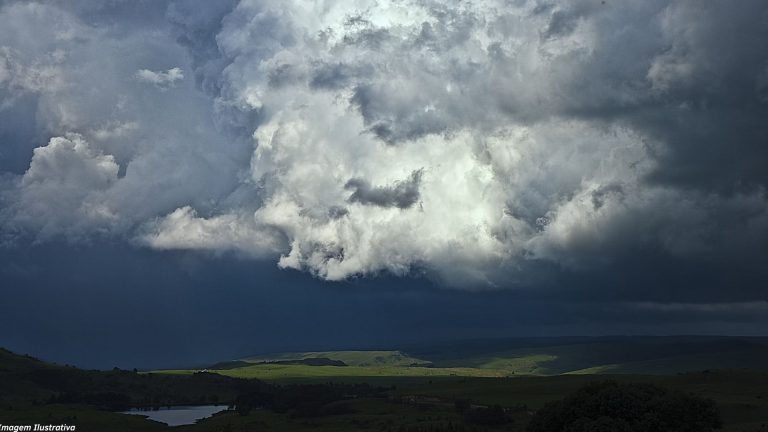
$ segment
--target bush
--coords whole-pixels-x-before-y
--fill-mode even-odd
[[[466,423],[488,426],[494,426],[503,425],[511,421],[510,417],[505,412],[502,407],[498,405],[486,408],[482,407],[478,408],[472,408],[466,411],[464,415]]]
[[[454,403],[455,410],[459,413],[464,413],[470,409],[471,407],[471,401],[467,399],[457,399]]]
[[[713,401],[647,384],[621,384],[611,381],[606,381],[587,385],[565,399],[548,404],[535,414],[528,426],[528,432],[707,432],[720,428],[722,424],[719,413]]]

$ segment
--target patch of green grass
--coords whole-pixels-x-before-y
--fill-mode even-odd
[[[364,367],[375,366],[403,366],[430,365],[429,361],[424,360],[412,357],[400,351],[325,351],[321,352],[301,352],[272,354],[249,357],[241,360],[246,362],[255,363],[296,360],[302,360],[314,358],[322,358],[341,361],[350,366],[360,366]]]
[[[715,400],[723,415],[725,432],[755,432],[762,423],[768,425],[768,374],[751,371],[717,371],[708,373],[694,373],[670,376],[634,375],[602,375],[522,376],[511,378],[441,376],[429,377],[400,376],[390,378],[390,383],[396,385],[393,395],[403,396],[416,395],[436,398],[447,403],[421,407],[398,404],[379,399],[351,400],[356,412],[352,414],[311,419],[299,419],[267,411],[258,411],[242,418],[236,415],[203,421],[203,425],[221,424],[226,419],[231,423],[233,431],[250,430],[246,424],[253,430],[294,431],[323,431],[386,430],[387,425],[395,432],[400,425],[410,426],[452,421],[460,422],[450,403],[457,399],[470,399],[472,403],[486,405],[499,404],[505,407],[528,407],[514,414],[515,421],[503,430],[523,431],[532,411],[541,408],[545,403],[562,398],[589,382],[610,379],[625,382],[643,382],[692,393]],[[357,381],[367,381],[376,377],[358,377]],[[189,428],[190,432],[207,430]]]
[[[256,378],[279,384],[343,382],[387,386],[387,395],[435,398],[440,402],[427,406],[399,404],[387,399],[353,399],[344,402],[354,405],[354,412],[308,419],[290,417],[291,413],[279,413],[254,409],[247,417],[228,411],[194,425],[173,428],[179,432],[299,431],[398,430],[399,426],[436,425],[461,420],[452,408],[453,401],[466,398],[477,404],[524,408],[515,411],[516,421],[506,431],[523,431],[529,414],[547,402],[560,399],[590,381],[612,379],[624,382],[647,382],[713,399],[722,411],[726,432],[754,432],[768,421],[768,372],[737,370],[674,374],[678,371],[694,368],[705,369],[712,365],[764,365],[765,347],[741,343],[706,345],[710,350],[692,349],[682,354],[671,342],[660,348],[650,344],[601,343],[591,343],[501,350],[464,357],[424,357],[435,361],[436,367],[410,366],[414,358],[395,351],[344,351],[284,354],[268,359],[275,361],[296,358],[329,358],[343,361],[352,366],[314,366],[303,364],[235,363],[233,369],[213,371],[229,377]],[[60,422],[70,418],[80,431],[156,431],[169,429],[136,416],[127,416],[74,405],[31,405],[31,400],[46,401],[53,391],[28,379],[27,371],[66,372],[59,375],[74,379],[81,391],[95,391],[105,386],[111,389],[121,382],[132,395],[172,392],[180,394],[218,394],[221,401],[230,397],[216,385],[225,377],[209,374],[190,376],[195,370],[160,371],[163,375],[147,376],[120,371],[110,372],[79,371],[0,351],[0,420],[5,424]],[[544,376],[558,371],[572,372],[564,375]],[[22,399],[28,401],[26,406],[17,406]],[[2,400],[4,394],[15,398]],[[648,372],[668,375],[647,375]]]
[[[499,404],[505,407],[518,407],[524,405],[528,408],[514,413],[515,422],[504,427],[509,431],[523,431],[531,410],[537,410],[547,402],[559,399],[591,381],[612,379],[623,382],[644,382],[692,393],[715,400],[723,415],[726,432],[754,432],[768,420],[768,374],[751,371],[718,371],[667,376],[633,375],[602,376],[598,375],[525,376],[509,378],[407,375],[393,376],[317,376],[318,368],[325,368],[339,372],[350,367],[304,367],[306,373],[313,372],[314,377],[306,376],[298,380],[307,380],[364,382],[379,383],[386,381],[397,386],[388,393],[394,396],[416,395],[437,398],[441,403],[424,406],[401,404],[385,399],[354,399],[343,402],[351,404],[353,413],[312,418],[293,418],[290,413],[277,413],[265,410],[254,410],[246,417],[233,412],[224,412],[197,424],[172,428],[176,432],[269,431],[327,431],[386,430],[397,431],[401,425],[406,427],[444,424],[462,421],[452,407],[452,400],[468,399],[477,404]],[[171,429],[137,416],[131,416],[95,410],[85,406],[64,405],[0,406],[0,418],[4,424],[52,423],[76,424],[79,432],[98,431],[145,431],[152,432]],[[280,365],[280,369],[302,367],[294,365]],[[423,372],[434,368],[411,368]],[[389,368],[388,373],[406,368]],[[268,365],[253,365],[258,369]]]
[[[350,377],[359,378],[384,377],[447,377],[454,376],[477,377],[501,377],[506,376],[508,372],[491,369],[467,368],[440,368],[385,366],[318,366],[275,364],[264,363],[231,369],[212,371],[219,374],[237,378],[254,378],[269,381],[280,381],[302,379],[318,380],[317,379]],[[172,374],[191,374],[197,370],[162,370],[155,373]]]
[[[699,371],[709,369],[740,369],[744,368],[765,369],[768,359],[764,356],[756,356],[751,352],[709,352],[703,353],[680,355],[656,359],[599,365],[567,372],[572,374],[640,374],[672,375],[682,371]]]
[[[473,363],[475,363],[477,368],[486,369],[503,370],[509,374],[524,375],[545,375],[548,371],[546,365],[551,362],[557,360],[558,356],[549,354],[530,354],[532,355],[514,356],[514,355],[506,357],[502,356],[475,359]]]

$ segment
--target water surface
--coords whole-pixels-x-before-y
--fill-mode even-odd
[[[157,421],[172,426],[186,425],[193,424],[198,420],[209,417],[216,413],[226,410],[228,407],[225,405],[203,405],[199,406],[178,406],[161,408],[157,410],[147,410],[135,408],[128,411],[123,411],[124,414],[139,415],[144,416],[151,420]]]

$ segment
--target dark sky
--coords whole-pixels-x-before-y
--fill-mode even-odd
[[[444,289],[425,279],[387,277],[363,278],[342,282],[324,282],[301,272],[277,269],[274,263],[203,255],[195,252],[158,252],[116,244],[74,246],[52,243],[3,251],[2,258],[3,301],[0,305],[1,344],[13,350],[86,367],[165,367],[198,365],[252,354],[280,351],[354,348],[385,349],[439,341],[484,337],[629,334],[713,334],[764,335],[768,329],[768,304],[750,295],[699,297],[690,304],[691,285],[714,293],[727,291],[727,286],[712,282],[697,269],[686,269],[675,275],[638,280],[637,274],[615,274],[601,278],[590,275],[562,275],[561,287],[531,291],[496,290],[480,292]],[[678,294],[653,292],[654,283],[673,288],[658,291],[678,290]],[[754,284],[755,293],[763,287]]]
[[[767,334],[768,319],[768,4],[759,0],[730,1],[654,0],[641,2],[484,0],[471,3],[417,0],[312,2],[267,0],[59,1],[0,1],[0,346],[54,360],[96,367],[139,367],[192,365],[263,352],[331,348],[383,348],[463,338],[541,335],[661,334]]]

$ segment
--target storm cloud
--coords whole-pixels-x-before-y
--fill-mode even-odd
[[[397,181],[391,186],[386,186],[372,187],[365,179],[351,179],[346,183],[345,188],[353,191],[347,201],[386,207],[396,207],[402,209],[406,209],[414,205],[419,200],[419,186],[421,181],[422,173],[421,169],[411,173],[407,180],[401,181]]]
[[[768,5],[761,0],[719,1],[654,0],[641,2],[484,0],[475,2],[412,0],[324,2],[244,0],[224,2],[180,1],[156,2],[144,13],[141,2],[117,1],[99,8],[87,2],[0,2],[0,169],[2,240],[5,245],[61,239],[78,244],[97,237],[149,248],[233,252],[333,281],[378,274],[425,275],[444,285],[470,289],[536,287],[561,283],[546,272],[617,272],[652,254],[655,260],[720,266],[725,274],[765,275],[758,270],[768,255]]]

